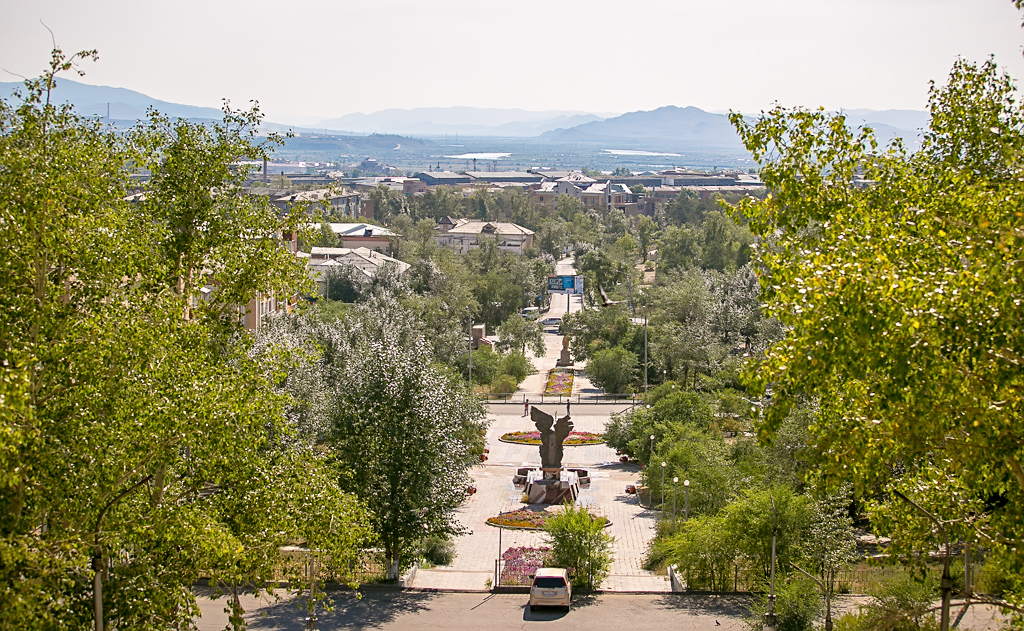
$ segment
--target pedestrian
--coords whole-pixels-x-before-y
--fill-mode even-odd
[[[529,413],[529,407],[530,407],[528,398],[527,400],[526,398],[524,405],[524,412],[523,417],[527,416]]]
[[[571,402],[567,400],[567,410],[566,415],[569,416],[570,414],[570,408]]]

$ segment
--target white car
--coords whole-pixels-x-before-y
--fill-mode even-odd
[[[557,317],[549,317],[541,320],[541,324],[545,326],[558,326],[561,322],[561,318]]]
[[[537,606],[555,606],[564,607],[567,612],[570,608],[571,592],[571,584],[566,570],[561,568],[539,568],[535,573],[529,596],[529,608],[532,612]]]

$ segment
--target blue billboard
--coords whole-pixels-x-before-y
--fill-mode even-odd
[[[563,275],[561,276],[548,276],[548,289],[549,293],[569,294],[583,294],[584,276]]]

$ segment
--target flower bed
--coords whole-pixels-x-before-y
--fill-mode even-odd
[[[546,387],[544,394],[554,396],[560,395],[563,396],[568,396],[572,394],[574,377],[574,370],[565,368],[556,368],[549,371],[549,374]]]
[[[542,529],[549,515],[542,511],[534,511],[523,508],[519,509],[488,518],[487,523],[496,526],[513,528]]]
[[[548,519],[558,514],[557,512],[536,511],[525,508],[521,508],[509,512],[503,513],[487,519],[487,524],[498,527],[532,530],[542,530]],[[602,521],[605,528],[611,523],[604,517],[591,515],[592,519]]]
[[[545,566],[548,560],[550,548],[546,547],[532,547],[521,546],[510,548],[502,553],[503,564],[498,584],[505,586],[516,585],[530,585],[532,581],[531,575],[535,574],[537,569]]]
[[[604,442],[604,435],[597,433],[581,431],[574,431],[569,433],[565,440],[563,441],[563,445],[572,446],[600,444]],[[539,431],[518,431],[504,434],[500,437],[499,441],[510,443],[532,445],[537,445],[541,444],[541,440]]]

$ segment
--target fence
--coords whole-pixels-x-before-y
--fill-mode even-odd
[[[481,393],[477,396],[484,402],[494,404],[513,404],[524,405],[528,400],[531,405],[558,404],[570,403],[575,404],[613,404],[617,403],[635,405],[643,401],[643,395],[635,393],[623,394],[610,394],[604,393],[565,395],[543,395],[520,393]]]
[[[726,563],[714,568],[703,566],[699,568],[691,568],[671,566],[667,570],[672,581],[673,591],[685,591],[689,589],[722,593],[755,591],[763,588],[763,579],[759,579],[759,571],[738,563]],[[838,571],[834,591],[839,594],[865,594],[890,581],[906,573],[908,569],[898,566],[889,566],[881,567],[861,564]],[[983,565],[972,566],[973,589],[979,593],[983,593],[985,570]],[[933,567],[933,572],[940,572],[941,568]]]
[[[318,555],[312,565],[313,578],[319,583],[345,583],[352,582],[361,584],[380,583],[386,579],[387,571],[383,550],[368,549],[362,551],[358,559],[341,568],[332,565],[329,558],[323,555]],[[310,578],[310,550],[298,547],[281,548],[281,562],[275,572],[275,580],[289,580],[295,577],[300,577],[307,580]]]

